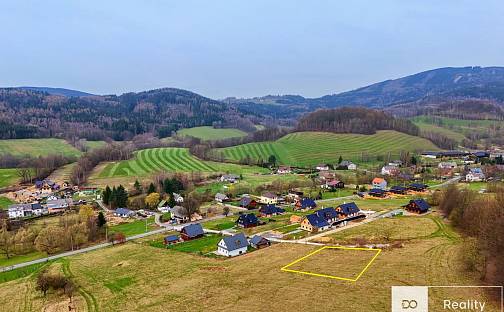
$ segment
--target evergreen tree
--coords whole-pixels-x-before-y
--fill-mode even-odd
[[[134,186],[135,190],[139,193],[142,193],[143,191],[142,187],[138,180],[135,180]]]
[[[116,207],[125,207],[127,206],[128,194],[124,187],[121,185],[118,186],[117,190],[116,203]]]
[[[169,198],[168,205],[171,207],[177,206],[175,205],[177,204],[173,195],[172,193]]]
[[[115,186],[112,189],[110,196],[109,203],[112,209],[117,207],[117,190]]]
[[[268,159],[268,163],[272,166],[276,166],[276,164],[277,160],[275,155],[270,155]]]
[[[168,178],[166,178],[163,183],[163,191],[171,196],[172,193],[174,192],[172,180]]]
[[[111,194],[112,192],[109,186],[107,185],[103,193],[103,202],[105,205],[109,205],[110,203]]]
[[[343,159],[341,155],[340,155],[338,159],[338,165],[342,163]]]
[[[97,220],[97,224],[100,228],[104,226],[106,223],[107,222],[104,215],[102,211],[101,210],[98,214]]]
[[[151,182],[148,188],[147,193],[148,194],[150,194],[156,192],[156,188],[155,185]]]

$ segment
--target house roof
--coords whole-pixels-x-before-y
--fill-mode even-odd
[[[420,183],[412,183],[408,186],[411,188],[423,189],[428,187],[428,185]]]
[[[267,205],[265,206],[260,208],[259,211],[259,212],[267,215],[283,213],[285,212],[285,210],[274,205]]]
[[[400,186],[393,186],[389,189],[392,191],[406,191],[407,189],[406,187]]]
[[[273,199],[278,197],[277,195],[272,192],[265,192],[261,195],[264,197],[270,198]]]
[[[252,224],[257,224],[259,221],[256,216],[255,214],[251,213],[247,214],[241,214],[237,220],[236,222],[240,222],[245,225]]]
[[[196,223],[198,224],[191,224],[186,226],[182,228],[181,232],[184,232],[188,237],[192,238],[196,237],[200,235],[204,235],[204,231],[201,225],[201,224]]]
[[[123,215],[128,215],[132,213],[132,211],[126,208],[117,208],[115,211],[116,214]]]
[[[243,197],[240,201],[240,206],[246,206],[250,205],[251,202],[252,204],[253,199],[249,197]]]
[[[346,160],[342,161],[339,165],[340,166],[348,166],[353,164],[351,161]]]
[[[376,177],[376,179],[375,177],[372,181],[372,183],[381,184],[381,183],[386,182],[383,178]]]
[[[420,210],[424,212],[429,211],[427,210],[431,207],[430,206],[424,199],[413,199],[415,200],[411,200],[410,203],[415,203]]]
[[[369,189],[368,194],[374,194],[381,195],[385,193],[385,190],[380,189],[376,188],[374,188],[370,190]]]
[[[347,203],[339,205],[338,208],[340,208],[342,213],[347,215],[351,214],[358,213],[360,210],[356,204],[354,203],[356,202],[349,202],[351,203]]]
[[[327,167],[328,165],[324,163],[320,163],[322,164],[318,164],[317,167]]]
[[[243,233],[239,233],[232,236],[227,236],[222,239],[224,243],[225,247],[228,251],[231,251],[242,248],[247,247],[248,245],[247,239]]]
[[[55,208],[66,207],[69,205],[67,201],[64,199],[58,199],[54,200],[49,200],[46,202],[46,206],[49,208]]]
[[[256,235],[252,237],[249,242],[252,244],[256,245],[262,242],[266,242],[267,244],[268,240],[267,239],[259,235]]]
[[[333,180],[329,182],[327,182],[328,187],[329,186],[334,186],[340,184],[338,183],[342,183],[341,181],[337,180]]]
[[[320,228],[323,227],[329,226],[329,224],[325,219],[314,213],[315,214],[310,214],[306,216],[306,217],[308,221],[312,226]]]
[[[302,198],[300,202],[302,208],[308,208],[315,207],[317,206],[315,201],[313,199],[309,198]]]
[[[317,211],[314,213],[325,220],[328,220],[333,219],[338,217],[338,213],[334,208],[330,207],[326,208],[324,208]]]
[[[174,242],[179,240],[179,236],[177,235],[168,235],[170,236],[166,236],[164,239],[165,242]]]
[[[221,193],[217,193],[215,196],[216,199],[225,200],[223,199],[228,199],[227,195]]]
[[[185,208],[177,205],[178,206],[175,206],[170,210],[172,217],[177,217],[182,218],[187,217],[187,212]]]

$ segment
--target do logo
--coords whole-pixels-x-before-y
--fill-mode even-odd
[[[413,310],[417,308],[418,304],[416,300],[402,300],[402,301],[401,305],[403,310],[413,309],[411,310]]]

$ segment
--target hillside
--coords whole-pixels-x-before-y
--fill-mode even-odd
[[[208,126],[201,126],[203,127],[198,127],[182,129],[177,131],[177,135],[182,136],[189,136],[201,139],[202,140],[220,140],[229,138],[242,137],[247,135],[247,133],[238,129],[232,128],[215,128]]]
[[[0,154],[10,154],[16,156],[29,155],[35,157],[42,156],[46,156],[51,154],[55,154],[67,156],[78,156],[82,153],[64,140],[60,139],[50,138],[48,139],[22,139],[0,140]],[[90,145],[99,144],[101,143],[90,142]]]
[[[18,87],[15,89],[28,90],[42,92],[49,93],[47,94],[54,95],[58,95],[68,97],[76,97],[93,96],[93,94],[88,93],[76,90],[67,89],[63,88],[39,87],[36,87],[24,86],[22,87]]]
[[[270,155],[275,155],[279,163],[288,165],[307,166],[315,165],[319,163],[337,163],[339,156],[358,162],[362,162],[363,158],[370,161],[375,160],[378,155],[384,157],[390,152],[393,157],[397,157],[401,151],[439,150],[433,143],[425,139],[390,130],[384,130],[372,135],[354,134],[340,134],[321,132],[298,132],[287,135],[274,142],[251,143],[227,148],[217,149],[215,153],[229,160],[236,161],[244,160],[248,156],[253,160],[261,159],[266,161]]]

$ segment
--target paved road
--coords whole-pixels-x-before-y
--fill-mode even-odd
[[[460,177],[455,177],[448,180],[440,184],[434,185],[429,188],[441,188],[450,184],[457,183],[462,177],[458,176]]]

